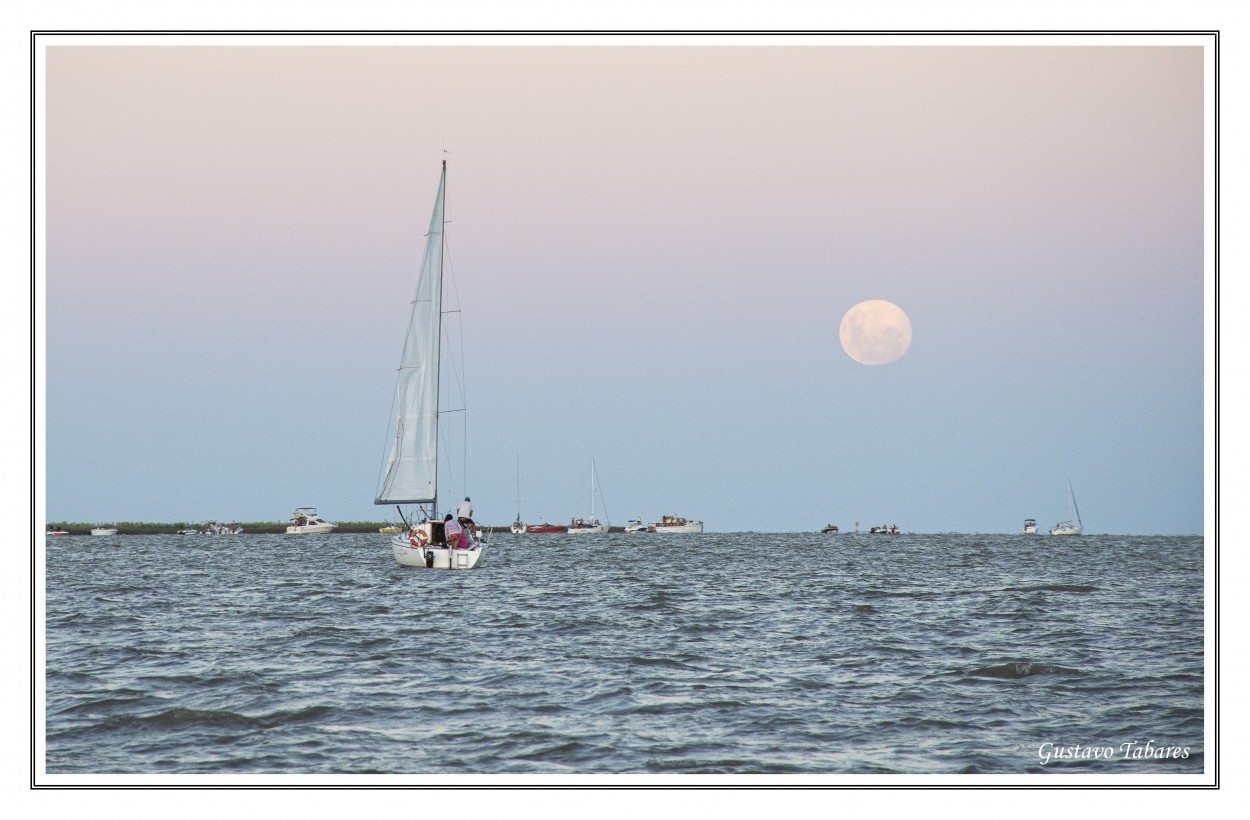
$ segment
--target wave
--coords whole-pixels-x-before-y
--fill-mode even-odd
[[[180,729],[199,726],[226,728],[264,728],[264,724],[261,720],[225,710],[203,710],[178,707],[147,716],[116,716],[105,721],[105,725],[114,728],[153,728],[161,730]]]
[[[1070,675],[1079,674],[1079,670],[1052,664],[1041,664],[1029,662],[1014,662],[987,666],[979,668],[967,673],[969,676],[1008,679],[1017,679],[1041,675]]]
[[[321,720],[332,712],[327,706],[312,706],[296,710],[280,710],[261,717],[253,717],[227,710],[212,710],[177,707],[149,715],[122,715],[110,717],[102,723],[102,727],[111,729],[124,728],[168,730],[179,730],[194,727],[245,729],[265,729],[297,723]]]
[[[1098,587],[1090,585],[1074,584],[1043,584],[1039,585],[1012,587],[1005,587],[1000,591],[1011,592],[1074,592],[1081,593],[1099,591]]]
[[[739,759],[735,758],[719,759],[682,758],[653,759],[645,761],[645,771],[664,773],[715,774],[779,774],[803,772],[803,767],[793,764]]]

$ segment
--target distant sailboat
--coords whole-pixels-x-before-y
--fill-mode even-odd
[[[516,479],[517,491],[517,513],[516,518],[511,527],[512,534],[524,534],[527,530],[527,526],[522,520],[520,510],[521,503],[520,492],[519,455],[518,453],[517,458],[517,475]]]
[[[1051,535],[1081,535],[1083,530],[1082,523],[1069,476],[1068,483],[1067,506],[1067,518],[1059,523],[1049,531]]]
[[[443,520],[438,518],[438,463],[440,363],[442,321],[446,163],[444,159],[411,311],[397,380],[395,437],[375,504],[395,504],[408,530],[390,539],[395,559],[401,566],[446,569],[472,569],[479,565],[486,545],[465,528],[458,549],[448,542]],[[417,505],[420,520],[406,518],[400,505]]]
[[[573,519],[567,531],[572,534],[605,533],[609,531],[609,523],[601,523],[596,516],[595,504],[597,491],[597,474],[593,457],[591,463],[590,488],[590,517],[586,519]],[[607,517],[605,504],[605,519]]]

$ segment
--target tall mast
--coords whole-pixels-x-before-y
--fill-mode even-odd
[[[439,235],[438,260],[438,304],[436,312],[437,332],[435,336],[435,353],[434,404],[435,411],[434,432],[434,499],[432,503],[431,519],[437,520],[439,502],[438,493],[438,439],[441,423],[440,398],[441,376],[442,308],[446,212],[445,214],[445,196],[446,160],[443,159],[439,190],[441,223],[438,227]]]

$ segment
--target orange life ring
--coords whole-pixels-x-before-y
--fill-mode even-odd
[[[423,528],[415,528],[410,533],[410,544],[416,548],[420,548],[426,544],[428,540],[428,536]]]

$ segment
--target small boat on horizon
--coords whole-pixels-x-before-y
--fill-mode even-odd
[[[831,534],[836,535],[840,533],[839,527],[835,525],[829,524],[822,528],[821,531],[822,534]]]
[[[571,521],[567,531],[572,534],[607,533],[609,529],[609,524],[605,522],[601,523],[597,517],[595,505],[597,490],[597,474],[594,459],[591,457],[590,490],[590,515],[589,519],[576,518]],[[606,520],[606,505],[604,503]],[[601,495],[601,489],[598,494]]]
[[[568,527],[561,525],[555,525],[544,522],[543,524],[533,525],[526,525],[526,532],[534,534],[544,534],[567,533]]]
[[[896,535],[901,534],[901,530],[899,530],[895,524],[889,524],[878,527],[871,527],[869,531],[870,534],[883,534]]]
[[[98,527],[92,528],[91,533],[92,536],[112,536],[118,534],[118,529],[114,526],[102,526]]]
[[[517,470],[516,481],[517,497],[516,501],[517,505],[517,511],[516,518],[512,524],[510,529],[513,534],[522,534],[528,531],[527,525],[522,521],[521,514],[520,482],[519,465],[519,453],[517,456]]]
[[[655,523],[649,530],[657,533],[680,534],[701,534],[703,530],[703,521],[689,520],[682,517],[664,515],[659,522]]]
[[[1067,512],[1067,518],[1057,524],[1050,531],[1050,535],[1082,535],[1083,527],[1080,517],[1070,479],[1068,477]]]
[[[635,518],[629,520],[624,528],[624,532],[628,533],[647,532],[649,529],[647,524],[643,523],[640,518]]]
[[[65,530],[59,527],[50,527],[45,535],[52,536],[66,536],[70,534]]]
[[[1037,527],[1036,520],[1032,518],[1029,518],[1024,520],[1024,528],[1023,530],[1024,534],[1037,534]]]

